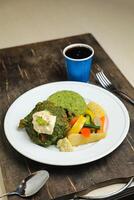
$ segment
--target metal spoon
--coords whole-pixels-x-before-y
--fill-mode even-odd
[[[49,173],[45,170],[41,170],[36,172],[35,172],[31,174],[23,180],[22,180],[20,184],[16,189],[15,191],[6,193],[0,196],[0,198],[5,197],[3,196],[17,195],[23,197],[28,197],[33,195],[39,191],[43,186],[45,184],[49,177]]]

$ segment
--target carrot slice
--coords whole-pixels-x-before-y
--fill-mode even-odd
[[[85,137],[89,137],[91,133],[91,132],[90,128],[83,127],[80,132],[81,132],[81,134]]]

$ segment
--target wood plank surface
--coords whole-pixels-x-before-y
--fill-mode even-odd
[[[129,112],[131,122],[129,132],[126,138],[120,146],[113,152],[109,155],[97,161],[82,165],[70,167],[60,167],[41,164],[26,158],[13,149],[5,137],[3,124],[5,115],[7,110],[14,100],[26,91],[39,85],[51,82],[67,80],[65,66],[62,51],[67,44],[76,43],[85,43],[91,45],[95,51],[95,55],[92,69],[92,73],[95,67],[96,63],[102,67],[107,75],[118,87],[131,96],[134,97],[134,90],[130,83],[126,79],[114,63],[99,44],[92,34],[82,34],[84,35],[79,35],[55,40],[42,42],[4,49],[0,49],[0,162],[6,191],[10,191],[14,190],[20,181],[31,172],[42,169],[48,170],[50,174],[50,178],[46,185],[33,197],[28,198],[26,199],[41,200],[50,200],[58,198],[65,199],[72,196],[75,193],[89,187],[92,189],[98,187],[98,184],[102,183],[107,180],[111,180],[115,178],[124,177],[129,177],[134,176],[134,107],[122,99]],[[94,77],[93,73],[91,75],[91,82],[97,84]],[[21,198],[14,196],[9,199],[17,200]]]

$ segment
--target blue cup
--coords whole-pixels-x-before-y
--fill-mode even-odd
[[[72,44],[64,48],[63,53],[63,54],[65,58],[66,67],[68,79],[69,81],[73,81],[88,82],[90,79],[90,77],[92,62],[94,54],[94,49],[90,46],[86,44],[78,43],[74,44]]]

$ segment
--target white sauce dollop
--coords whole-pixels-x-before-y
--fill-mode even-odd
[[[52,135],[53,131],[56,121],[56,116],[52,115],[49,111],[45,110],[44,111],[40,111],[33,114],[33,120],[32,122],[34,130],[38,132],[38,133],[49,134],[47,135]],[[44,125],[39,125],[39,123],[37,121],[38,117],[40,117],[48,123]]]

